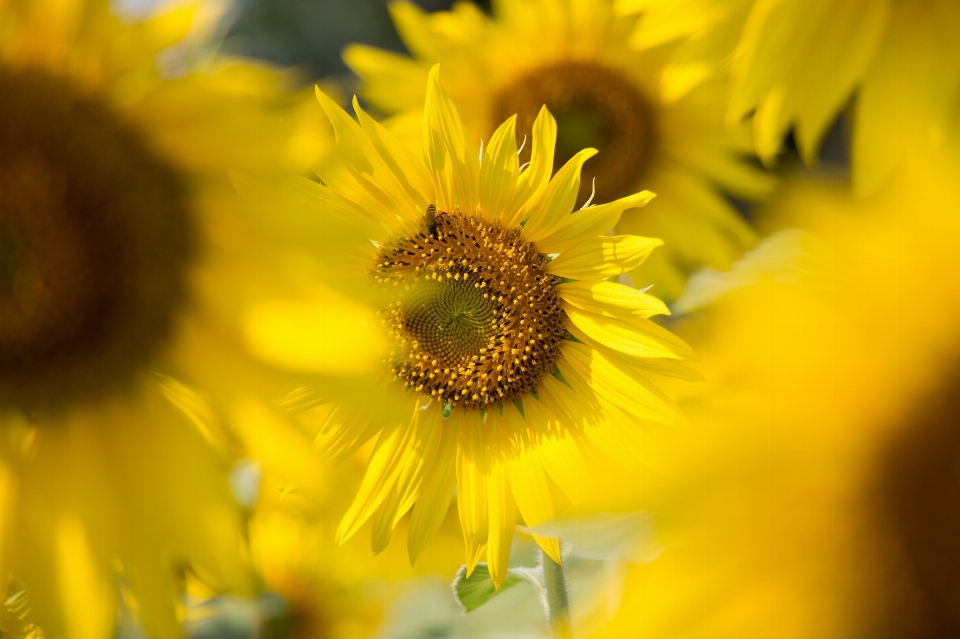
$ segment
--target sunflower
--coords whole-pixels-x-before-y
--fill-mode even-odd
[[[960,526],[957,417],[960,295],[953,281],[958,265],[960,191],[954,178],[959,162],[954,152],[911,161],[874,197],[861,201],[839,180],[796,176],[789,181],[784,198],[765,213],[787,227],[804,224],[817,235],[806,234],[806,275],[758,283],[745,282],[706,309],[689,326],[701,334],[696,342],[711,384],[708,394],[684,405],[694,426],[672,443],[675,475],[657,485],[647,484],[637,503],[652,512],[666,549],[656,561],[633,569],[618,618],[601,637],[645,637],[947,637],[960,632],[957,536]],[[892,292],[904,292],[898,309],[885,304]]]
[[[668,311],[659,299],[609,279],[636,268],[661,240],[628,235],[604,236],[626,209],[645,205],[654,195],[646,191],[572,213],[580,185],[580,168],[595,150],[577,152],[551,179],[557,123],[544,107],[534,124],[530,165],[521,171],[515,134],[518,118],[511,116],[496,131],[480,154],[438,78],[439,66],[430,73],[423,123],[423,153],[419,157],[354,103],[359,125],[318,89],[317,96],[335,132],[336,148],[318,172],[322,183],[295,181],[303,206],[312,208],[314,233],[339,246],[323,275],[332,303],[345,296],[359,309],[340,325],[356,331],[314,335],[313,341],[330,344],[327,358],[351,349],[380,354],[353,370],[353,379],[376,381],[362,405],[339,402],[329,392],[319,408],[317,440],[335,457],[349,456],[368,440],[377,437],[359,493],[339,525],[337,539],[341,544],[371,519],[373,550],[384,550],[399,519],[412,509],[408,530],[408,555],[415,562],[444,518],[456,487],[469,572],[485,553],[496,585],[504,580],[517,511],[530,526],[554,516],[553,484],[574,500],[584,492],[586,455],[596,448],[632,465],[642,458],[649,439],[664,425],[681,420],[677,408],[644,377],[645,370],[687,377],[692,373],[679,361],[694,357],[690,347],[648,318]],[[266,350],[274,338],[283,352],[286,326],[297,322],[293,310],[286,321],[263,325],[259,342]],[[376,408],[388,400],[401,406],[402,414],[383,421]],[[559,545],[556,539],[539,539],[544,552],[559,562]],[[314,243],[301,224],[291,240]]]
[[[687,16],[694,13],[714,18],[708,25],[710,37],[694,38],[683,47],[690,58],[731,59],[729,121],[738,122],[752,113],[757,153],[770,164],[781,149],[785,133],[792,128],[805,162],[813,165],[826,132],[853,98],[851,164],[853,181],[860,196],[875,192],[903,159],[905,151],[919,140],[935,146],[943,142],[945,129],[955,125],[955,104],[960,92],[960,47],[955,36],[960,28],[960,7],[951,0],[829,0],[814,2],[781,2],[777,0],[750,0],[731,3],[726,0],[686,0],[670,3],[669,12]],[[622,0],[623,12],[648,11],[644,2]],[[658,10],[652,17],[661,28],[670,22]]]
[[[109,2],[98,0],[0,2],[0,298],[0,584],[15,578],[26,586],[32,620],[50,637],[109,637],[120,587],[135,596],[139,617],[153,637],[179,637],[174,598],[174,568],[190,568],[224,589],[250,586],[240,550],[240,519],[226,481],[227,452],[207,446],[217,422],[194,387],[207,388],[213,406],[244,389],[238,366],[213,370],[230,352],[237,363],[246,361],[227,312],[239,294],[228,271],[218,270],[218,250],[239,243],[236,225],[220,224],[235,205],[226,169],[236,166],[249,171],[297,170],[311,160],[301,153],[294,132],[300,100],[279,90],[282,78],[267,68],[207,58],[205,71],[158,67],[155,54],[182,40],[192,30],[194,10],[188,6],[129,25],[109,12]]]
[[[345,49],[344,60],[363,79],[362,96],[391,119],[393,130],[415,132],[430,67],[442,61],[451,71],[450,92],[473,138],[489,139],[501,122],[516,113],[518,144],[522,145],[521,163],[530,158],[529,140],[538,111],[545,103],[557,120],[558,130],[553,170],[557,170],[583,148],[595,147],[600,153],[585,164],[577,202],[582,203],[595,192],[600,201],[609,201],[648,187],[663,196],[652,208],[624,215],[619,231],[657,234],[667,245],[636,277],[638,285],[656,284],[659,296],[669,302],[682,291],[686,274],[704,265],[724,269],[756,240],[751,229],[719,192],[725,190],[751,200],[769,191],[768,179],[750,167],[748,131],[729,132],[723,121],[722,83],[706,82],[682,95],[667,95],[659,82],[669,52],[665,49],[638,53],[627,46],[636,18],[613,18],[609,0],[526,0],[494,3],[494,17],[488,17],[471,3],[458,3],[452,12],[427,14],[407,1],[390,5],[396,26],[414,59],[358,44]]]

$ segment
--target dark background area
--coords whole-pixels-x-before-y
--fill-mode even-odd
[[[347,69],[339,56],[343,47],[351,43],[363,43],[401,52],[406,50],[392,25],[385,0],[236,0],[232,24],[227,32],[224,51],[256,57],[287,66],[299,66],[316,78],[346,73]],[[453,0],[416,0],[416,4],[429,11],[449,9],[453,4]],[[489,12],[490,0],[479,0],[475,3]]]

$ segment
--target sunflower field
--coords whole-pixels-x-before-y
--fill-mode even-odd
[[[0,639],[939,639],[960,636],[960,0],[0,0]]]

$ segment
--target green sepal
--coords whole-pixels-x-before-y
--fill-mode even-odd
[[[508,570],[504,581],[501,585],[499,590],[496,589],[489,573],[486,563],[482,562],[477,564],[469,578],[466,577],[466,564],[460,567],[451,586],[456,599],[466,612],[471,612],[499,594],[521,582],[523,578]]]

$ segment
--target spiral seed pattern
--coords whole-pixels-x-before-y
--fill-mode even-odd
[[[536,389],[544,375],[554,370],[562,341],[566,338],[565,315],[555,288],[560,279],[544,271],[548,258],[537,252],[533,244],[521,240],[519,227],[505,228],[474,213],[465,215],[458,210],[435,213],[431,205],[419,230],[382,248],[376,271],[379,282],[398,288],[398,296],[382,313],[396,343],[388,364],[405,384],[444,403],[477,410],[519,399]]]

